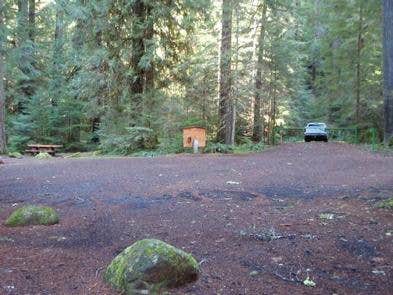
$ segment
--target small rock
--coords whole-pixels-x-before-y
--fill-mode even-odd
[[[15,240],[6,236],[0,236],[0,243],[5,242],[3,243],[7,242],[11,243],[15,242]]]
[[[372,270],[372,273],[376,275],[381,275],[385,276],[386,274],[384,271],[375,269],[376,270]]]
[[[0,272],[3,273],[11,273],[14,271],[12,269],[6,268],[0,268]]]
[[[6,291],[11,292],[15,290],[15,286],[11,285],[8,285],[4,287]]]
[[[280,257],[272,257],[272,261],[276,263],[280,262],[284,259],[283,258],[279,256]]]
[[[229,185],[240,185],[240,182],[234,181],[227,181],[226,184]]]
[[[317,284],[308,277],[303,281],[303,284],[308,287],[315,287],[316,285]]]
[[[247,236],[247,232],[243,230],[240,230],[239,234],[240,232],[240,236],[245,237],[243,236]]]
[[[63,236],[51,236],[47,239],[54,240],[55,240],[59,242],[66,240],[67,238]]]
[[[259,275],[259,272],[257,271],[251,271],[249,274],[249,275],[254,277],[255,276]]]
[[[375,257],[371,259],[372,262],[377,263],[383,263],[384,261],[384,259],[380,257]]]
[[[333,220],[335,216],[334,214],[330,213],[321,213],[319,216],[320,219],[325,220]]]

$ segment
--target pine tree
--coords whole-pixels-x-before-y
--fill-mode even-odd
[[[4,84],[5,70],[4,47],[6,38],[5,36],[6,32],[5,31],[5,27],[3,18],[3,14],[5,10],[4,0],[0,0],[0,155],[6,152],[6,148],[5,113],[5,91]]]
[[[257,142],[262,141],[263,133],[263,119],[261,115],[261,110],[262,88],[263,70],[265,43],[266,20],[267,14],[267,5],[265,0],[262,5],[262,15],[260,23],[261,28],[259,33],[257,49],[257,59],[255,81],[254,108],[253,129],[253,140]]]
[[[232,60],[232,21],[233,5],[232,0],[223,0],[222,7],[222,22],[220,68],[219,110],[220,124],[218,135],[218,139],[226,144],[232,145],[234,144],[235,128],[235,114],[233,98],[231,91],[232,85],[231,60]]]
[[[389,0],[383,0],[383,22],[384,32],[383,36],[384,52],[384,140],[385,144],[392,144],[393,140],[393,2]]]

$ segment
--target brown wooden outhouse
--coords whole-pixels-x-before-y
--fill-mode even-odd
[[[189,127],[183,128],[183,147],[188,148],[194,147],[193,146],[193,141],[196,140],[198,141],[198,146],[202,148],[206,146],[206,129],[202,127],[192,126],[193,127]]]

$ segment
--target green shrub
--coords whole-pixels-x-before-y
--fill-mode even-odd
[[[389,209],[393,209],[393,198],[388,198],[390,199],[387,199],[378,203],[378,207],[380,208]]]
[[[183,146],[183,138],[182,133],[178,133],[174,137],[168,138],[170,137],[160,139],[159,149],[160,153],[165,154],[172,154],[181,153],[184,151]]]
[[[262,142],[256,143],[250,142],[241,145],[235,146],[234,151],[236,153],[241,153],[258,152],[263,151],[265,148],[265,144]]]
[[[8,153],[8,156],[11,158],[15,158],[19,159],[23,157],[23,155],[21,153],[17,152],[12,152]]]
[[[220,143],[208,143],[204,151],[206,153],[221,153],[225,154],[232,153],[234,152],[234,148],[232,145],[228,145]]]
[[[104,153],[109,153],[127,155],[139,150],[148,149],[152,149],[156,147],[157,143],[157,139],[152,129],[143,127],[127,127],[122,130],[118,130],[115,133],[107,132],[109,130],[103,129],[100,133],[100,147]]]
[[[132,153],[131,155],[135,157],[156,157],[163,154],[163,153],[158,150],[142,150]]]

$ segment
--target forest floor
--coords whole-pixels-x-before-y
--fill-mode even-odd
[[[61,219],[58,225],[11,228],[0,225],[0,294],[117,294],[103,283],[102,275],[105,268],[116,255],[135,241],[145,238],[158,238],[191,253],[200,261],[202,273],[199,281],[172,292],[178,294],[390,294],[393,288],[393,211],[379,208],[377,204],[382,200],[393,196],[393,157],[369,152],[347,144],[331,143],[284,144],[258,154],[240,155],[181,155],[152,158],[96,158],[39,160],[35,159],[5,159],[5,164],[0,166],[0,218],[1,224],[15,207],[29,203],[50,205],[58,210]],[[314,288],[302,284],[307,277],[317,284]]]

